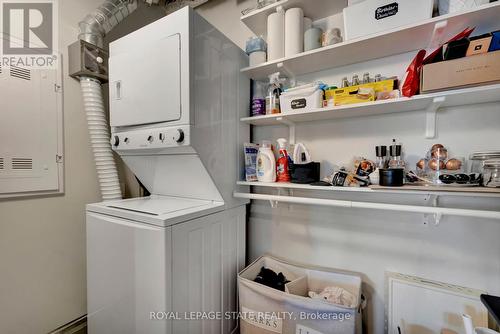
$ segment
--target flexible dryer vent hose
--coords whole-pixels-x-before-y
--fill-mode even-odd
[[[105,115],[105,109],[101,89],[101,85],[99,81],[88,77],[82,77],[80,80],[83,99],[88,125],[88,129],[95,160],[102,198],[103,201],[118,199],[122,198],[117,170],[109,140],[109,129]],[[79,24],[80,29],[79,38],[87,42],[102,48],[104,36],[137,8],[137,0],[105,0],[102,5],[84,18]]]
[[[83,20],[79,22],[80,33],[79,34],[79,39],[82,39],[92,44],[102,48],[104,43],[103,42],[104,36],[118,24],[133,12],[137,7],[137,0],[105,0],[102,5],[86,16]]]
[[[118,199],[122,198],[120,187],[119,179],[110,143],[110,137],[108,124],[105,115],[105,110],[100,81],[90,78],[81,78],[80,82],[90,138],[91,145],[93,152],[99,181],[100,189],[103,201]]]

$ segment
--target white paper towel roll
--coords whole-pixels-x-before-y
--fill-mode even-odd
[[[291,8],[286,11],[285,16],[285,55],[286,57],[297,54],[303,52],[303,35],[304,31],[303,26],[303,10],[300,8]]]
[[[284,33],[285,13],[282,7],[278,7],[276,13],[269,14],[267,21],[267,43],[268,61],[279,59],[284,57]]]

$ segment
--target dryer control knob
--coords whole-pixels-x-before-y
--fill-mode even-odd
[[[119,137],[115,135],[111,140],[111,145],[115,147],[119,146],[120,141]]]
[[[178,143],[182,143],[184,140],[184,133],[182,129],[178,129],[176,133],[173,138],[174,141]]]

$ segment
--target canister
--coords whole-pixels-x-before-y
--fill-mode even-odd
[[[500,159],[500,151],[483,151],[479,152],[475,152],[471,154],[469,158],[470,160],[470,168],[469,172],[471,173],[475,173],[482,174],[483,172],[484,164],[486,160],[499,159]]]
[[[483,173],[483,185],[487,187],[494,188],[500,188],[500,159],[490,159],[492,160],[487,160],[484,162]]]
[[[312,27],[304,32],[304,51],[307,51],[322,47],[322,36],[323,32],[320,28],[314,27]]]
[[[247,40],[246,45],[246,52],[249,56],[249,66],[255,66],[265,62],[267,57],[266,54],[267,46],[262,36],[257,37],[252,37]]]
[[[379,184],[382,186],[396,187],[400,187],[403,186],[404,180],[404,169],[400,168],[391,168],[387,169],[379,169]]]

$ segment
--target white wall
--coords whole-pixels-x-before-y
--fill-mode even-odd
[[[338,209],[298,205],[281,205],[276,209],[271,209],[269,203],[253,201],[248,229],[249,258],[253,259],[266,252],[297,261],[360,272],[363,276],[365,293],[369,296],[368,327],[370,333],[384,333],[384,271],[394,271],[489,291],[495,294],[500,294],[500,225],[499,221],[452,217],[444,217],[439,226],[423,225],[423,215],[358,210]],[[322,173],[326,173],[332,164],[349,163],[355,155],[375,159],[374,145],[389,145],[393,137],[402,142],[411,166],[434,143],[441,143],[449,147],[451,155],[464,156],[475,150],[500,149],[498,141],[500,130],[500,103],[482,105],[458,107],[440,111],[438,118],[438,137],[432,140],[424,138],[425,114],[421,112],[406,113],[302,124],[297,127],[297,141],[304,142],[312,152],[313,158],[323,164]],[[212,1],[198,9],[202,15],[242,47],[250,32],[239,22],[240,10],[252,5],[255,1],[230,1]],[[385,59],[345,67],[299,78],[306,82],[318,79],[330,84],[339,84],[342,77],[358,73],[361,77],[364,72],[387,75],[402,75],[414,53],[410,53]],[[460,199],[442,198],[442,205],[461,207],[492,209],[500,207],[500,199]],[[287,129],[283,127],[255,127],[253,133],[255,142],[265,139],[275,140],[282,136],[287,137]],[[371,197],[356,195],[350,199],[360,200],[405,202],[421,205],[425,203],[423,196],[391,196]],[[294,191],[294,195],[335,197],[331,194]],[[346,194],[334,198],[347,198]]]
[[[75,41],[77,37],[77,22],[87,13],[100,4],[101,0],[82,1],[74,0],[59,1],[60,10],[59,43],[64,59],[64,127],[65,149],[65,176],[66,190],[64,196],[0,201],[0,333],[9,334],[46,333],[86,313],[85,229],[84,218],[84,207],[86,203],[95,202],[100,200],[93,158],[88,143],[85,116],[83,111],[79,83],[68,77],[66,51],[67,45]]]

